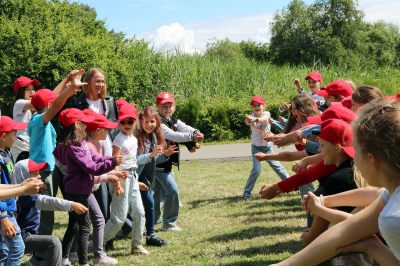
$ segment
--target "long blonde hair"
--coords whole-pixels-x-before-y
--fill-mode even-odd
[[[98,68],[90,68],[86,73],[84,80],[84,82],[89,83],[86,85],[82,86],[85,97],[87,98],[91,88],[90,87],[90,81],[93,76],[97,73],[99,73],[103,74],[105,82],[104,86],[102,91],[100,92],[99,97],[101,100],[102,101],[105,99],[107,91],[107,87],[106,84],[107,84],[104,72],[102,69]]]

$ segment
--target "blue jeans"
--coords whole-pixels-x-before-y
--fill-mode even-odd
[[[21,231],[18,225],[13,213],[8,213],[9,219],[16,227],[17,229],[16,233],[16,237],[12,238],[5,236],[0,222],[0,266],[6,265],[11,266],[20,265],[21,260],[24,254],[25,246],[23,240],[21,236]]]
[[[251,195],[251,193],[254,187],[258,177],[260,176],[261,172],[261,165],[262,163],[257,161],[254,155],[259,152],[265,153],[266,154],[270,154],[274,153],[272,147],[272,145],[266,146],[259,146],[251,145],[252,154],[253,158],[253,169],[252,169],[247,181],[246,185],[244,189],[243,195]],[[289,176],[285,169],[281,164],[279,161],[267,160],[267,161],[273,170],[277,173],[281,180],[285,180],[283,179],[289,178]]]
[[[141,174],[139,178],[139,182],[142,182],[150,189],[146,191],[140,191],[143,204],[144,205],[146,222],[146,235],[149,236],[153,234],[154,234],[154,223],[155,219],[154,206],[154,199],[152,193],[151,187],[143,174]]]
[[[177,186],[173,177],[170,173],[166,172],[156,171],[155,178],[153,182],[154,196],[154,205],[155,221],[159,220],[161,216],[161,208],[162,202],[164,202],[163,219],[164,223],[170,226],[176,226],[176,221],[179,215],[179,195]]]

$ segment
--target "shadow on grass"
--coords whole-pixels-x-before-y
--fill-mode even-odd
[[[250,248],[234,250],[223,253],[221,256],[237,256],[252,257],[257,255],[278,254],[288,252],[293,254],[296,253],[305,247],[305,245],[300,241],[291,240],[286,242],[281,242],[271,245],[256,247],[250,247]]]
[[[250,265],[255,266],[262,266],[269,265],[273,264],[278,263],[281,261],[279,260],[272,260],[264,259],[266,260],[260,259],[253,261],[240,261],[229,263],[225,263],[220,265],[229,266],[246,266]]]
[[[300,201],[300,197],[295,197],[281,201],[269,201],[265,200],[259,201],[262,199],[255,199],[254,203],[249,202],[247,207],[248,208],[246,209],[269,206],[267,207],[292,206],[296,206],[301,207]],[[191,208],[196,208],[200,207],[219,202],[230,203],[230,204],[235,203],[241,203],[246,200],[241,196],[231,196],[229,197],[216,198],[197,200],[188,202],[191,206]]]
[[[218,202],[223,201],[227,203],[234,203],[239,202],[244,200],[242,196],[230,196],[232,197],[214,198],[210,199],[198,200],[188,202],[188,204],[192,205],[191,208],[196,208],[200,207],[214,203]]]
[[[54,222],[54,230],[63,229],[65,231],[68,225],[68,221],[67,219],[67,223],[64,223]]]
[[[269,235],[284,234],[293,232],[301,230],[302,227],[284,227],[278,226],[270,227],[266,227],[256,226],[258,227],[253,227],[246,229],[240,230],[235,232],[229,233],[224,234],[211,237],[203,241],[216,242],[228,242],[234,240],[239,240],[250,239],[263,236],[268,237]]]

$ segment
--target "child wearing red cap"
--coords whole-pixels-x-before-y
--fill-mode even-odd
[[[29,260],[28,265],[35,265],[39,263],[46,263],[46,265],[61,265],[61,242],[57,236],[38,235],[38,229],[40,222],[40,210],[65,211],[70,211],[72,210],[79,214],[85,213],[88,209],[78,202],[73,202],[53,197],[37,194],[35,195],[24,195],[19,197],[17,202],[18,208],[18,215],[17,222],[21,229],[21,233],[25,246],[25,253],[30,253],[38,251],[46,253],[46,259],[44,260],[39,259],[34,256]],[[15,167],[18,183],[22,183],[28,178],[40,180],[40,172],[48,167],[48,163],[44,163],[38,164],[30,159],[26,159],[18,162]]]
[[[176,224],[179,214],[180,203],[178,189],[172,171],[172,165],[179,167],[179,152],[171,155],[169,160],[161,164],[157,164],[155,178],[153,183],[155,207],[155,219],[156,223],[164,222],[163,223],[161,230],[172,232],[178,232],[183,230]],[[175,102],[173,96],[167,92],[162,92],[157,96],[156,103],[160,118],[162,122],[161,127],[168,147],[175,145],[179,148],[179,143],[183,143],[187,147],[190,152],[195,152],[196,149],[200,148],[200,144],[195,142],[200,142],[203,140],[204,136],[199,130],[187,125],[177,118],[172,116],[175,110]],[[161,202],[164,202],[163,216],[161,219]]]
[[[65,198],[69,200],[78,202],[82,204],[86,207],[89,207],[89,198],[91,197],[95,180],[94,176],[98,176],[109,172],[115,167],[122,162],[122,156],[108,157],[110,156],[101,157],[97,156],[89,147],[85,140],[86,132],[86,122],[91,122],[95,119],[90,116],[86,116],[83,112],[75,108],[70,108],[61,112],[58,119],[64,128],[66,138],[63,143],[57,146],[53,153],[56,159],[62,164],[67,166],[67,171],[68,175],[64,177],[65,191]],[[68,257],[75,234],[79,231],[78,244],[78,255],[80,265],[87,265],[87,257],[88,239],[90,231],[90,222],[89,213],[79,215],[74,213],[69,213],[69,223],[63,239],[62,248],[62,265],[69,265]]]
[[[112,198],[110,218],[107,222],[104,229],[104,245],[114,237],[123,226],[128,216],[128,211],[132,218],[131,240],[131,254],[144,255],[150,254],[143,246],[143,235],[145,224],[145,214],[142,202],[139,185],[138,176],[136,172],[137,166],[137,151],[138,143],[136,138],[133,134],[134,127],[137,119],[137,111],[135,106],[128,104],[121,107],[118,114],[120,132],[115,138],[113,142],[113,156],[123,156],[123,163],[114,170],[125,171],[129,174],[125,180],[121,180],[121,184],[124,189],[125,193],[117,197],[114,195],[115,187],[113,184],[109,184],[109,190]]]
[[[260,96],[254,96],[251,100],[250,104],[254,112],[245,118],[245,123],[251,127],[252,134],[251,135],[252,140],[252,144],[251,148],[253,160],[253,167],[249,176],[243,192],[243,197],[247,199],[251,198],[251,193],[259,176],[261,173],[261,162],[257,161],[255,155],[259,153],[265,154],[269,154],[273,153],[272,144],[264,140],[263,137],[267,132],[270,132],[271,127],[268,121],[271,115],[268,111],[264,111],[265,105],[264,99]],[[289,176],[284,167],[277,161],[267,160],[272,169],[277,173],[281,180],[288,178]]]
[[[93,243],[94,265],[107,264],[113,265],[118,263],[118,261],[107,256],[107,255],[103,249],[103,245],[105,221],[97,201],[93,193],[91,193],[88,200],[90,219],[93,226],[93,235],[92,237]],[[98,157],[103,157],[105,152],[102,141],[104,141],[109,133],[110,129],[117,128],[118,123],[109,121],[103,114],[96,114],[92,109],[86,109],[82,112],[87,116],[91,116],[95,119],[91,122],[86,123],[87,139],[88,146]],[[113,183],[115,187],[115,194],[117,197],[124,192],[124,191],[120,184],[119,179],[127,176],[127,171],[119,172],[111,171],[111,172],[98,176],[94,176],[95,182],[93,190],[97,190],[101,182]],[[69,259],[72,263],[80,261],[75,251],[78,243],[77,240],[77,236],[75,236],[73,246],[70,253]]]
[[[72,76],[72,81],[70,86],[63,91],[60,95],[56,95],[53,91],[46,89],[38,90],[33,96],[31,102],[36,108],[37,113],[32,115],[31,119],[28,126],[27,131],[30,141],[29,159],[30,159],[38,163],[48,162],[49,166],[46,170],[40,172],[42,180],[47,185],[47,191],[42,192],[47,195],[54,196],[52,176],[52,172],[55,166],[55,162],[53,152],[56,146],[56,132],[50,121],[57,114],[69,97],[75,94],[78,88],[84,84],[81,82],[81,78],[84,73],[84,69],[76,72]],[[43,211],[41,214],[41,221],[39,229],[39,234],[44,235],[52,235],[54,224],[54,212],[50,211]]]
[[[325,103],[330,107],[332,102],[339,102],[346,98],[347,97],[352,95],[353,91],[353,89],[350,84],[342,80],[337,80],[328,84],[327,86],[320,90],[316,91],[316,92],[319,96],[323,96],[325,100]]]
[[[307,94],[315,101],[316,101],[319,106],[323,104],[324,102],[324,98],[315,93],[318,89],[319,91],[323,83],[322,76],[319,72],[312,72],[308,74],[308,76],[304,79],[307,80],[307,84],[311,92]],[[294,82],[295,87],[296,86],[299,93],[306,93],[306,92],[301,86],[300,79],[296,78]]]
[[[35,79],[32,80],[27,77],[21,77],[14,81],[13,87],[16,94],[13,104],[11,106],[11,112],[13,115],[13,119],[18,123],[23,123],[21,122],[29,123],[31,119],[32,113],[35,109],[35,106],[31,102],[32,98],[35,93],[35,89],[40,85],[39,81]],[[27,133],[27,129],[23,130],[18,130],[17,135],[18,139],[15,141],[13,146],[10,151],[13,156],[14,162],[17,162],[22,159],[27,159],[29,156],[29,143],[30,139]],[[78,70],[74,70],[52,91],[57,95],[61,93],[64,87],[67,82],[71,81],[72,77]]]
[[[14,198],[10,198],[0,201],[0,249],[0,265],[19,265],[24,252],[24,244],[21,236],[21,232],[18,225],[14,214],[17,210]],[[6,116],[2,116],[0,124],[0,178],[1,184],[8,185],[12,183],[16,184],[15,169],[11,154],[7,150],[11,148],[14,142],[17,138],[17,130],[21,130],[26,129],[28,123],[18,123]]]
[[[386,188],[384,192],[366,208],[326,231],[305,248],[288,259],[276,265],[316,265],[336,255],[340,252],[364,252],[372,256],[379,265],[398,265],[400,258],[400,242],[399,229],[400,222],[399,208],[400,194],[399,181],[400,171],[399,162],[400,154],[398,146],[400,142],[400,107],[397,103],[373,102],[360,110],[358,117],[352,125],[354,134],[354,163],[370,186]],[[379,239],[372,235],[380,231],[388,246],[383,245]]]

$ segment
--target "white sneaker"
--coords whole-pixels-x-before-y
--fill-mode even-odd
[[[131,254],[144,255],[148,255],[151,253],[145,249],[144,248],[142,245],[137,245],[139,246],[132,246],[131,249]]]
[[[161,228],[162,231],[171,232],[179,232],[183,230],[179,227],[175,225],[176,226],[171,226],[167,225],[164,221],[163,223],[163,226]]]
[[[72,265],[68,258],[62,258],[62,260],[61,265],[64,266],[71,266]]]

